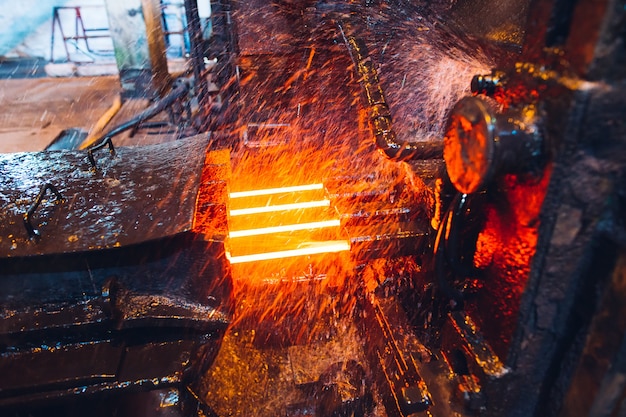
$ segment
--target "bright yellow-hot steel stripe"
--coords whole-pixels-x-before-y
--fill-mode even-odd
[[[235,192],[230,193],[229,196],[231,199],[238,198],[258,196],[275,194],[295,192],[323,189],[323,183],[317,183],[315,184],[302,185],[296,186],[292,186],[277,188],[262,189],[256,190],[245,191]]]
[[[255,207],[239,209],[234,209],[230,211],[230,216],[250,215],[251,214],[264,213],[280,211],[284,211],[302,209],[320,207],[330,207],[330,201],[326,199],[325,200],[321,200],[298,203],[285,204],[281,205],[275,205]]]
[[[340,220],[333,220],[305,223],[284,225],[253,229],[248,229],[229,232],[229,237],[234,238],[260,235],[295,231],[316,229],[340,226]]]
[[[350,246],[348,241],[333,241],[323,245],[317,245],[312,247],[290,250],[264,253],[236,256],[231,256],[227,251],[226,255],[232,265],[233,264],[269,260],[291,257],[328,253],[333,253],[350,250]]]

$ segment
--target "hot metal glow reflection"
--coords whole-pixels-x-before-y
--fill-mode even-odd
[[[235,192],[230,193],[229,196],[231,199],[238,198],[258,196],[286,193],[300,192],[303,191],[319,190],[323,189],[323,183],[317,183],[315,184],[311,184],[295,186],[284,187],[278,188],[272,188],[255,190]]]
[[[295,231],[308,230],[340,226],[340,220],[336,219],[333,220],[295,224],[293,224],[253,229],[248,229],[229,232],[229,237],[234,238],[260,235]]]
[[[279,205],[275,205],[238,209],[234,209],[230,211],[230,217],[237,216],[282,211],[294,210],[311,208],[324,207],[330,207],[330,200],[325,199],[323,200],[319,200],[299,203],[295,203]]]
[[[337,241],[325,242],[309,247],[290,250],[263,253],[237,256],[231,256],[229,252],[226,252],[226,256],[230,263],[234,264],[251,262],[286,258],[290,257],[312,255],[328,253],[333,253],[347,251],[350,249],[349,241],[343,240],[341,241]]]

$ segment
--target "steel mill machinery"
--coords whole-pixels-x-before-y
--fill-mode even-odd
[[[2,415],[89,415],[477,416],[626,416],[626,4],[623,0],[429,1],[223,0],[212,2],[208,36],[194,0],[184,0],[190,46],[188,71],[174,76],[167,72],[153,1],[143,0],[138,14],[134,4],[107,1],[115,48],[138,48],[144,43],[115,43],[125,32],[124,18],[140,19],[148,47],[141,69],[118,61],[124,107],[147,98],[151,104],[81,143],[64,136],[44,152],[1,155],[0,312],[0,407]],[[160,143],[127,147],[148,132]]]

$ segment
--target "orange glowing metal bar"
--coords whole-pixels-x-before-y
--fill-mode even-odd
[[[233,238],[269,234],[286,232],[315,229],[340,226],[340,219],[333,220],[285,225],[253,229],[249,229],[229,232],[229,237]]]
[[[229,196],[231,199],[235,198],[250,197],[275,194],[296,192],[323,189],[323,184],[317,183],[313,184],[304,185],[275,188],[263,189],[246,191],[234,192],[230,193]]]
[[[235,209],[230,211],[230,217],[236,216],[271,212],[303,209],[321,207],[330,207],[330,201],[326,199],[322,200],[312,201],[307,202],[265,206],[239,209]]]
[[[334,241],[330,242],[326,242],[312,247],[282,251],[236,256],[231,256],[230,253],[226,252],[226,256],[232,265],[233,264],[269,260],[300,256],[328,253],[333,253],[350,250],[350,246],[348,241]]]

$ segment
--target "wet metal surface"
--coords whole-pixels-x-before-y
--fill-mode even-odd
[[[256,164],[256,157],[239,155],[233,165],[235,190],[244,190],[323,182],[351,241],[351,257],[334,258],[340,269],[305,259],[302,265],[283,265],[270,281],[258,263],[251,267],[262,279],[255,283],[235,281],[237,314],[212,369],[205,370],[201,395],[218,415],[299,416],[359,415],[508,416],[554,416],[580,350],[584,347],[586,360],[602,360],[589,371],[606,370],[614,352],[596,356],[596,343],[608,342],[624,364],[623,323],[618,324],[614,341],[593,337],[593,343],[583,344],[599,290],[612,291],[613,287],[599,287],[613,265],[616,241],[597,247],[598,234],[623,223],[624,208],[624,186],[623,154],[611,139],[624,137],[621,115],[624,93],[614,97],[594,96],[600,92],[577,91],[574,99],[559,87],[545,96],[552,119],[547,132],[568,148],[541,178],[506,176],[474,199],[456,198],[436,159],[422,166],[439,179],[434,196],[420,189],[420,179],[387,168],[373,157],[374,144],[360,140],[368,120],[389,152],[401,154],[416,139],[439,138],[445,113],[468,90],[470,77],[493,65],[479,52],[460,46],[463,36],[424,42],[417,32],[435,35],[435,26],[402,2],[367,3],[358,13],[323,3],[261,2],[234,2],[233,20],[239,28],[238,105],[231,109],[243,141],[255,155],[264,154],[266,164]],[[48,312],[67,318],[75,315],[91,326],[108,320],[131,335],[139,327],[179,322],[193,330],[210,306],[186,315],[187,297],[212,302],[223,299],[213,282],[201,292],[205,277],[225,277],[224,247],[218,239],[194,249],[177,242],[175,247],[190,251],[160,257],[162,242],[143,242],[141,248],[121,247],[126,259],[116,260],[116,247],[88,260],[54,277],[60,266],[25,257],[0,259],[0,266],[32,263],[26,270],[45,272],[39,277],[9,276],[0,283],[13,285],[12,300],[0,287],[0,304],[22,302],[15,310],[32,318],[30,330],[53,329],[30,305],[35,290],[49,302],[69,292],[78,300],[73,306],[48,307]],[[334,22],[368,16],[361,26],[374,29],[375,36],[365,36],[372,65],[354,73]],[[156,373],[142,373],[141,359],[151,358],[149,348],[134,345],[126,353],[130,367],[124,377],[143,384],[143,376],[166,375],[162,380],[171,382],[179,375],[164,367]],[[67,202],[60,183],[61,198],[49,193],[32,218],[54,219]],[[226,210],[212,194],[199,192],[209,197],[199,231],[215,219],[223,228]],[[616,381],[624,372],[606,372],[602,387],[585,407],[603,406]],[[106,277],[114,273],[124,282],[157,294],[147,295],[108,287]],[[508,91],[507,106],[519,94],[532,96],[526,74],[517,73],[520,88]],[[105,175],[115,161],[105,149],[97,153],[97,173]],[[158,359],[178,350],[169,339],[153,344]],[[21,323],[7,312],[12,334],[23,346],[28,337],[17,334]],[[529,54],[525,72],[552,62]],[[106,379],[113,373],[113,361],[101,361],[98,375]],[[363,79],[367,103],[359,103],[355,76]],[[217,170],[206,170],[206,159],[201,181],[224,178]],[[370,408],[366,386],[386,407]],[[38,182],[23,205],[28,209],[44,183]],[[44,239],[52,221],[32,224]],[[64,358],[87,358],[68,344]],[[412,140],[396,141],[389,122],[393,113],[395,131]],[[612,322],[593,320],[598,336]],[[142,258],[142,269],[125,266],[125,261]],[[73,252],[64,258],[73,267],[80,263]],[[80,315],[83,306],[104,311]],[[428,224],[439,228],[435,245]],[[563,16],[562,5],[551,11],[550,16]],[[344,153],[329,145],[345,141]],[[585,115],[588,93],[591,97],[590,118]],[[580,391],[589,396],[585,381],[580,381]],[[616,212],[608,217],[607,200]],[[107,354],[114,358],[120,350],[110,349]],[[103,346],[93,343],[87,346],[95,351]],[[581,366],[576,378],[586,379]],[[375,173],[369,182],[362,172]],[[356,176],[348,185],[346,172]],[[573,8],[592,3],[581,0]],[[358,143],[361,153],[350,148]]]
[[[377,381],[388,416],[403,417],[430,410],[434,400],[419,372],[419,364],[430,361],[430,353],[408,330],[408,323],[401,307],[392,299],[386,299],[372,295],[369,299],[364,301],[363,325],[366,336],[365,346],[369,361],[376,370]]]
[[[94,153],[98,168],[93,169],[88,162],[87,152],[70,151],[6,154],[0,155],[0,166],[3,173],[0,197],[0,219],[4,226],[0,238],[0,254],[4,257],[27,256],[118,247],[184,232],[192,228],[196,201],[208,139],[202,136],[189,139],[139,148],[118,148],[115,157],[105,150]],[[33,226],[42,236],[38,241],[31,240],[22,220],[44,184],[52,184],[62,196],[62,201],[56,204],[49,198],[43,200],[31,218]]]

